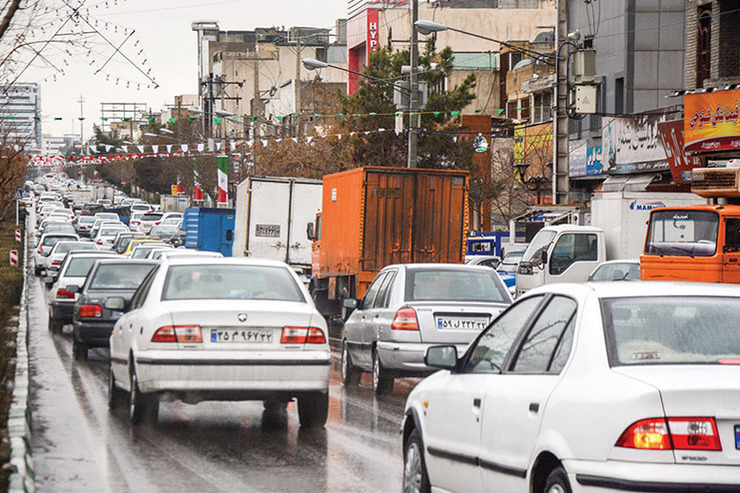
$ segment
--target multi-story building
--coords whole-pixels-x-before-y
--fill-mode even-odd
[[[42,148],[41,113],[41,105],[40,88],[37,83],[26,83],[20,82],[10,86],[0,86],[0,132],[5,143],[15,145],[23,145],[26,151],[33,154],[40,153]]]
[[[75,144],[79,144],[80,138],[79,134],[66,134],[62,136],[55,136],[44,134],[42,140],[42,155],[63,155],[68,153],[72,149]]]

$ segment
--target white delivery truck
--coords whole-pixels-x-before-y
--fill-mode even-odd
[[[92,202],[93,193],[91,189],[88,188],[84,189],[73,190],[72,193],[73,201],[75,205],[83,205]]]
[[[308,282],[311,272],[312,243],[307,238],[307,226],[314,221],[322,205],[322,181],[302,178],[278,177],[260,177],[252,176],[241,182],[237,187],[235,236],[233,246],[233,257],[246,256],[284,261],[293,267]]]
[[[694,205],[706,203],[705,199],[690,193],[610,192],[595,193],[591,203],[591,226],[565,225],[543,227],[531,240],[519,266],[516,281],[516,292],[518,296],[529,290],[542,285],[559,282],[585,282],[591,272],[601,263],[607,260],[626,259],[637,259],[642,252],[650,211],[656,208]]]
[[[183,195],[160,195],[160,211],[165,212],[175,212],[184,213],[186,209],[191,207],[190,197]]]

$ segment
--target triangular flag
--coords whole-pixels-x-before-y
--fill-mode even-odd
[[[216,150],[219,151],[221,150],[222,143],[220,142],[216,142]]]
[[[97,147],[98,146],[89,146],[89,151],[91,154],[96,153],[98,152]]]
[[[172,117],[174,118],[169,118],[168,121],[173,124],[175,124],[177,122],[177,118],[176,118]]]
[[[172,149],[173,145],[166,145],[168,155],[169,154],[171,154]]]
[[[497,115],[499,115],[499,116],[506,110],[502,108],[503,109],[497,109]]]
[[[310,144],[314,137],[310,136],[306,137],[306,142]]]
[[[189,146],[186,144],[181,144],[180,147],[183,152],[188,152]]]
[[[137,145],[137,147],[139,151],[139,152],[143,154],[144,152],[144,146],[142,145]]]
[[[453,117],[455,117],[459,115],[460,113],[460,111],[453,111],[449,114]]]
[[[298,141],[299,140],[295,137],[292,138],[292,139],[294,143],[297,143]]]
[[[263,139],[261,141],[263,147],[267,147],[268,143],[268,141]]]
[[[214,125],[217,126],[222,123],[223,119],[223,117],[215,117],[214,120]]]
[[[124,153],[128,153],[128,146],[121,146],[121,150],[122,149]]]
[[[201,143],[197,145],[197,148],[198,152],[203,152],[205,148],[205,144]]]
[[[157,154],[159,149],[159,145],[153,145],[151,146],[153,154]]]
[[[107,153],[108,153],[113,146],[109,145],[105,145],[106,154]]]

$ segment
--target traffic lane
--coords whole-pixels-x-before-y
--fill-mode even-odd
[[[358,389],[344,389],[340,383],[337,358],[331,374],[329,420],[325,430],[300,430],[295,404],[289,405],[286,415],[264,415],[262,402],[211,402],[189,405],[178,402],[161,404],[158,424],[131,428],[125,410],[107,411],[107,384],[108,350],[91,349],[89,362],[75,363],[71,354],[71,326],[66,327],[63,335],[52,336],[46,329],[45,291],[38,280],[33,280],[32,330],[38,335],[32,345],[47,345],[61,364],[78,409],[80,425],[68,428],[87,455],[69,453],[70,441],[48,431],[67,427],[76,406],[60,399],[59,404],[66,411],[60,414],[53,410],[50,399],[38,401],[34,416],[44,421],[44,431],[37,440],[45,441],[52,456],[42,454],[37,469],[40,490],[58,491],[59,480],[89,484],[115,491],[138,490],[177,491],[182,489],[260,491],[392,491],[401,489],[402,465],[399,426],[406,396],[411,387],[409,381],[399,381],[395,394],[375,398],[367,374]],[[97,476],[79,464],[89,466],[91,454],[97,466]],[[85,457],[80,461],[68,460],[60,463],[52,457]],[[49,371],[41,371],[39,377],[43,387]]]

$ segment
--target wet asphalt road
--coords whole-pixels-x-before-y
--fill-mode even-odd
[[[46,291],[39,279],[31,275],[29,287],[29,332],[33,426],[32,443],[37,489],[42,492],[160,491],[165,492],[204,491],[277,492],[395,492],[401,490],[402,464],[399,426],[404,403],[414,381],[397,381],[393,395],[374,397],[368,375],[364,375],[360,388],[347,390],[342,386],[338,372],[338,359],[335,355],[331,378],[329,420],[324,430],[300,430],[295,403],[288,405],[287,421],[276,415],[264,415],[262,402],[213,402],[189,405],[178,402],[161,404],[157,425],[144,424],[132,430],[125,409],[109,412],[107,406],[107,384],[108,350],[90,350],[89,362],[77,363],[72,358],[70,326],[66,326],[63,335],[52,335],[47,328]]]

